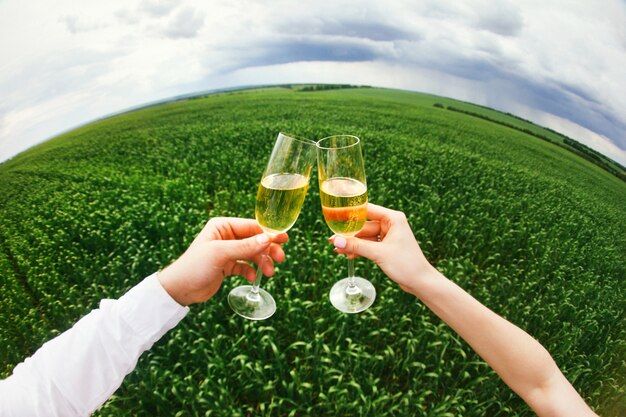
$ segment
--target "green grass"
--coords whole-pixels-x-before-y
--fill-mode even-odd
[[[181,254],[210,216],[253,216],[256,189],[278,131],[286,131],[314,139],[337,133],[355,134],[363,139],[370,200],[406,212],[426,255],[439,269],[486,305],[529,332],[547,348],[578,391],[602,416],[619,416],[626,412],[625,370],[626,184],[607,172],[563,148],[489,121],[433,107],[435,102],[482,111],[480,107],[428,95],[370,88],[308,92],[274,88],[221,94],[148,108],[87,125],[36,147],[0,166],[0,347],[0,374],[4,376],[44,341],[66,329],[105,297],[116,297]],[[96,415],[103,416],[140,415],[278,416],[315,415],[358,416],[529,416],[533,414],[462,340],[417,300],[401,291],[370,262],[358,260],[357,271],[375,284],[379,296],[371,310],[356,316],[340,314],[327,302],[327,291],[346,271],[345,259],[335,255],[326,239],[331,234],[323,222],[315,178],[300,217],[290,234],[286,262],[279,267],[275,278],[263,283],[279,303],[276,315],[265,322],[248,322],[231,313],[224,296],[243,279],[228,279],[214,299],[193,309],[183,322],[146,353],[118,392]],[[525,123],[499,113],[506,123]]]

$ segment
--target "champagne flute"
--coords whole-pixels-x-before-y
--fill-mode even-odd
[[[337,135],[321,139],[317,143],[320,195],[323,213],[326,223],[334,233],[346,237],[353,236],[359,232],[365,224],[367,216],[367,189],[365,172],[359,137],[347,135]],[[376,291],[374,287],[369,281],[354,274],[354,258],[348,254],[348,277],[336,282],[331,289],[329,296],[334,307],[345,313],[357,313],[365,310],[371,306],[376,296]]]
[[[312,168],[316,160],[316,151],[315,142],[283,133],[279,133],[269,160],[258,189],[256,201],[255,216],[258,223],[265,232],[272,236],[288,231],[293,225],[298,217],[307,192]],[[251,320],[264,320],[273,315],[276,310],[276,303],[272,296],[266,291],[259,287],[263,276],[260,263],[254,285],[245,285],[234,288],[228,295],[228,302],[231,308],[239,315]],[[267,259],[266,253],[261,259]]]

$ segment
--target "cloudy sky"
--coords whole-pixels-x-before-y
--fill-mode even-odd
[[[618,0],[591,1],[587,0],[424,0],[402,1],[358,0],[347,1],[187,0],[116,0],[98,1],[0,0],[0,162],[58,133],[110,113],[155,100],[196,91],[244,85],[305,82],[354,83],[421,91],[462,99],[508,111],[567,134],[626,165],[626,1]]]

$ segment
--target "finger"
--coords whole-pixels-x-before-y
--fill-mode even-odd
[[[287,233],[282,233],[275,235],[271,236],[271,239],[273,243],[279,244],[283,244],[287,242],[289,238]]]
[[[394,210],[390,209],[370,203],[368,203],[368,219],[377,220],[381,221],[380,222],[381,229],[380,233],[382,237],[386,236],[390,228],[395,224],[401,225],[406,223],[406,215],[401,211]]]
[[[237,218],[233,217],[226,218],[221,218],[222,224],[226,227],[228,227],[232,235],[232,239],[241,239],[256,235],[263,232],[257,221],[252,219]]]
[[[262,234],[238,240],[219,240],[211,242],[211,244],[219,248],[219,253],[224,260],[227,261],[248,260],[249,261],[254,259],[270,247],[270,237],[266,234]]]
[[[370,220],[382,220],[388,217],[394,213],[394,210],[388,209],[388,208],[371,203],[368,202],[367,207],[367,218]]]
[[[260,265],[259,266],[261,269],[264,275],[268,277],[272,277],[274,274],[274,263],[272,259],[268,256],[263,256],[263,258]]]
[[[364,226],[355,236],[361,238],[374,237],[381,235],[381,223],[378,221],[367,221]]]
[[[358,235],[354,236],[362,240],[365,240],[373,242],[381,242],[382,238],[378,235],[370,236],[366,237],[362,237],[357,234]],[[328,240],[329,242],[334,244],[334,241],[338,235],[332,235]]]
[[[381,244],[380,242],[374,242],[357,238],[349,238],[347,239],[341,236],[335,236],[333,243],[339,253],[359,255],[375,261],[380,252]]]
[[[237,261],[233,266],[231,270],[229,275],[236,275],[243,276],[246,280],[250,282],[254,282],[256,277],[256,270],[251,266],[245,262],[241,261]]]
[[[208,232],[216,236],[211,236],[216,239],[228,240],[233,239],[241,239],[256,235],[264,232],[256,220],[243,218],[227,217],[217,217],[212,219],[205,225],[205,229],[209,229]],[[274,243],[285,243],[288,241],[288,237],[287,233],[271,234],[268,233]]]
[[[216,217],[209,220],[204,227],[200,235],[206,239],[213,240],[225,240],[246,238],[263,232],[263,231],[255,220],[239,218]]]
[[[242,260],[251,261],[255,263],[255,264],[259,265],[264,262],[265,257],[269,256],[271,260],[279,263],[285,261],[285,255],[283,250],[280,245],[272,244],[268,250],[257,254],[251,259],[245,258]]]
[[[257,220],[237,218],[224,218],[227,222],[235,239],[241,239],[265,232],[259,225]],[[276,234],[270,233],[266,233],[270,238],[272,242],[281,244],[287,242],[289,238],[287,233],[280,233]]]
[[[269,256],[276,262],[280,263],[284,261],[285,259],[285,253],[281,245],[275,244],[271,244],[269,252]]]

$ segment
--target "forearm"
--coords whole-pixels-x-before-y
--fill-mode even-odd
[[[521,395],[525,387],[536,384],[550,377],[551,373],[558,369],[547,351],[535,340],[523,331],[491,311],[454,283],[439,273],[433,273],[432,278],[420,287],[419,297],[430,309],[456,332],[490,365],[510,387]]]
[[[542,345],[522,330],[487,308],[454,283],[433,269],[428,279],[424,279],[415,294],[439,317],[444,321],[468,343],[495,371],[511,389],[519,395],[540,415],[564,415],[563,410],[577,410],[569,415],[594,415],[564,377],[548,352]],[[554,398],[560,398],[563,403],[555,404]]]

